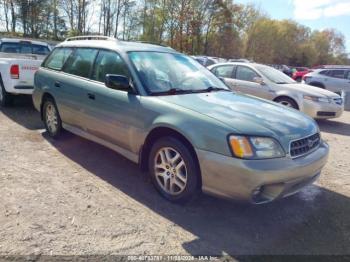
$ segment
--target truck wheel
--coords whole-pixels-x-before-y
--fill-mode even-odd
[[[62,131],[62,122],[56,105],[54,100],[52,98],[48,98],[44,101],[43,110],[43,118],[45,126],[46,129],[49,135],[53,138],[58,138],[60,135]]]
[[[13,99],[12,95],[7,92],[4,87],[1,81],[1,78],[0,81],[0,106],[5,107],[11,105],[13,101]]]
[[[149,160],[149,168],[152,181],[154,185],[161,195],[171,202],[180,203],[186,203],[199,193],[198,187],[200,180],[199,169],[196,164],[196,160],[193,156],[188,148],[181,142],[179,140],[172,137],[164,137],[155,142],[151,150]]]

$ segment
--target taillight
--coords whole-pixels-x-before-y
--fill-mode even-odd
[[[19,79],[19,65],[12,65],[10,69],[10,74],[12,79]]]

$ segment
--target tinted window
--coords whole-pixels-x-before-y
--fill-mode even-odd
[[[331,70],[330,72],[330,76],[331,76],[335,78],[339,78],[343,79],[345,74],[345,70]]]
[[[21,42],[19,43],[5,42],[1,44],[0,48],[0,52],[11,53],[33,54],[43,55],[47,55],[50,51],[47,46],[30,44],[32,43],[28,42]]]
[[[259,76],[256,72],[251,69],[247,67],[242,66],[238,66],[237,68],[236,75],[236,79],[238,79],[240,80],[254,82],[254,78]]]
[[[75,75],[83,77],[88,78],[90,77],[90,73],[92,69],[93,63],[98,51],[96,49],[84,48],[79,48],[74,51],[74,52],[68,59],[63,69],[64,72]]]
[[[350,80],[350,70],[346,72],[345,78],[349,80]]]
[[[72,49],[68,48],[56,48],[47,59],[45,62],[44,66],[51,69],[57,70],[61,70],[68,57],[69,57],[72,52]]]
[[[32,47],[32,52],[33,54],[42,55],[46,55],[50,53],[50,51],[48,47],[46,46],[41,45],[37,45],[33,44]]]
[[[324,75],[328,75],[329,70],[328,72],[328,70],[324,70],[320,72],[319,73],[319,74]]]
[[[220,66],[215,68],[214,70],[214,74],[219,77],[228,78],[232,78],[232,74],[234,67],[233,65],[227,65],[225,66]]]
[[[113,74],[120,75],[129,76],[127,66],[118,54],[110,51],[100,51],[97,57],[94,68],[92,76],[92,79],[97,81],[104,82],[105,80],[105,76],[108,74]]]

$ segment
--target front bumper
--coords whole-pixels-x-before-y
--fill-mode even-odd
[[[246,201],[256,204],[259,204],[268,202],[291,195],[301,190],[302,188],[316,180],[327,161],[329,152],[329,146],[323,141],[318,149],[307,155],[299,158],[294,159],[287,157],[278,159],[256,160],[244,160],[226,156],[211,152],[200,150],[196,150],[200,165],[202,176],[202,188],[203,192],[220,197],[231,199]]]
[[[339,105],[333,102],[331,103],[315,102],[307,100],[303,100],[303,107],[302,111],[308,115],[315,119],[327,119],[336,118],[340,117],[343,113],[344,109],[344,101],[342,105]]]

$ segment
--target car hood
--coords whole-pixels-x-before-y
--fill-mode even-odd
[[[319,131],[316,123],[313,119],[302,113],[297,111],[269,101],[245,95],[238,94],[231,92],[213,92],[207,93],[182,95],[166,96],[158,97],[164,101],[192,110],[221,122],[232,128],[232,132],[237,134],[267,136],[277,138],[287,148],[290,141],[311,135]]]
[[[301,93],[313,96],[324,97],[333,98],[338,97],[340,96],[330,91],[317,87],[316,87],[310,85],[298,83],[288,84],[278,85],[282,87],[292,89],[301,92]]]

